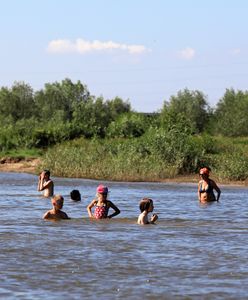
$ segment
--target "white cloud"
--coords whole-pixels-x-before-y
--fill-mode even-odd
[[[182,59],[189,60],[193,59],[196,53],[196,52],[193,48],[187,47],[186,48],[181,50],[180,52],[179,50],[179,54]]]
[[[76,53],[83,54],[95,51],[104,51],[119,50],[126,51],[130,54],[140,54],[151,50],[148,49],[142,45],[133,45],[121,44],[111,41],[102,42],[97,40],[91,41],[87,41],[83,39],[78,39],[74,42],[70,40],[62,39],[57,39],[59,40],[54,40],[50,41],[48,45],[47,50],[49,53]]]
[[[239,55],[241,53],[241,49],[237,48],[233,49],[231,51],[232,56],[233,55]]]

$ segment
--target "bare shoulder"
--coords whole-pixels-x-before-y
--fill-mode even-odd
[[[52,216],[51,215],[50,211],[48,211],[43,215],[43,219],[48,219]]]
[[[70,219],[66,213],[62,211],[61,212],[61,218],[64,219]]]

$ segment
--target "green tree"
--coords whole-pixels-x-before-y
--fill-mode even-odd
[[[35,104],[33,94],[33,89],[29,85],[22,82],[15,82],[11,88],[9,89],[5,87],[1,88],[0,93],[0,114],[5,117],[11,117],[14,122],[20,119],[27,118],[31,116],[36,114]]]
[[[161,119],[163,126],[167,127],[171,127],[174,123],[179,123],[183,124],[190,129],[192,133],[198,133],[203,132],[207,125],[208,120],[210,111],[210,108],[208,104],[205,96],[199,91],[190,91],[187,89],[182,90],[184,91],[179,91],[176,96],[171,97],[169,102],[164,102],[163,108],[161,112]]]
[[[114,121],[111,122],[107,130],[107,135],[110,137],[121,137],[125,138],[130,137],[138,137],[144,134],[145,130],[148,126],[148,125],[145,120],[145,116],[141,114],[135,113],[127,113],[119,116],[119,118]]]
[[[35,95],[35,100],[40,119],[43,120],[48,120],[52,118],[54,114],[57,114],[60,110],[60,117],[63,113],[63,119],[71,121],[73,116],[73,111],[77,110],[77,106],[81,103],[87,101],[90,96],[89,92],[86,87],[79,81],[75,84],[69,79],[64,79],[61,83],[57,82],[51,84],[49,83],[45,84],[45,89],[38,91]]]
[[[239,90],[236,93],[234,89],[227,89],[224,95],[217,104],[217,107],[214,113],[215,125],[215,133],[219,133],[225,136],[248,136],[248,91],[243,92]]]

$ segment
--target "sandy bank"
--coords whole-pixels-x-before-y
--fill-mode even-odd
[[[18,159],[19,158],[2,158],[0,161],[0,172],[14,172],[27,173],[36,174],[37,172],[38,165],[40,164],[40,159],[38,158]]]

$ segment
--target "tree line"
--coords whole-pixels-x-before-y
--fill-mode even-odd
[[[91,95],[86,85],[78,81],[74,83],[67,78],[60,82],[48,83],[40,90],[34,91],[30,85],[23,82],[16,82],[9,88],[1,86],[0,93],[0,151],[22,148],[39,148],[46,147],[77,138],[83,137],[88,139],[95,138],[138,138],[155,128],[167,132],[175,128],[190,135],[208,134],[213,136],[220,135],[228,137],[243,137],[248,136],[248,92],[231,89],[227,89],[223,96],[218,102],[215,108],[211,108],[207,100],[207,96],[197,90],[193,91],[186,89],[180,91],[175,95],[171,96],[169,100],[164,102],[163,107],[156,113],[145,114],[134,112],[128,100],[124,100],[118,97],[109,100]]]

